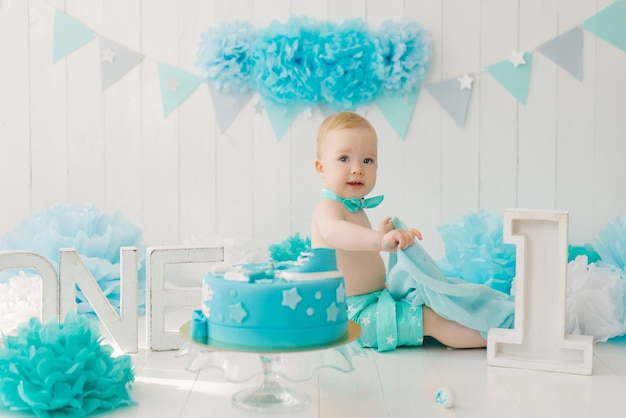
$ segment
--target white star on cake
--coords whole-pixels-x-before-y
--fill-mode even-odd
[[[298,293],[298,289],[294,287],[294,288],[287,290],[283,290],[283,297],[282,306],[287,306],[293,310],[295,310],[297,306],[302,299],[302,298]]]
[[[230,313],[230,318],[237,322],[237,323],[241,324],[245,317],[249,316],[248,315],[247,311],[242,306],[241,302],[237,302],[239,303],[233,305],[229,305]]]
[[[332,302],[330,306],[326,309],[327,317],[327,321],[330,322],[336,322],[339,311],[338,307],[336,306],[335,302]]]
[[[336,297],[338,302],[340,303],[344,302],[346,294],[345,288],[343,284],[344,283],[340,284],[336,290]]]

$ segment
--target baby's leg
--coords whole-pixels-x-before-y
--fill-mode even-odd
[[[486,342],[482,337],[478,331],[466,327],[458,323],[446,319],[440,316],[427,306],[423,306],[423,326],[424,336],[429,336],[434,338],[446,346],[453,348],[477,348],[486,346]]]

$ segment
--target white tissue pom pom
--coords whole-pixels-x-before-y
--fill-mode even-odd
[[[454,391],[450,387],[443,386],[438,389],[436,393],[435,402],[440,406],[446,408],[453,408],[456,398]]]

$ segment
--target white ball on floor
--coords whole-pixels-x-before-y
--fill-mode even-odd
[[[435,396],[435,402],[440,406],[446,408],[453,408],[456,398],[455,392],[451,388],[444,386],[438,389]]]

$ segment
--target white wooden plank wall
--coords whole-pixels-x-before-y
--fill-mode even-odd
[[[623,162],[626,151],[626,53],[584,30],[584,80],[579,82],[538,52],[534,52],[527,106],[522,106],[483,70],[490,64],[508,58],[512,50],[531,50],[589,18],[613,0],[527,0],[523,1],[477,0],[335,0],[331,1],[267,0],[218,1],[214,0],[1,0],[0,13],[0,235],[13,227],[32,210],[65,202],[92,202],[105,211],[120,210],[143,229],[146,245],[173,245],[193,238],[220,235],[253,237],[264,247],[297,232],[307,235],[311,212],[317,200],[320,183],[313,170],[316,130],[323,116],[315,109],[311,118],[301,114],[281,141],[276,141],[267,115],[255,113],[256,95],[224,134],[219,131],[207,85],[202,85],[167,119],[162,114],[157,67],[158,61],[192,72],[200,33],[222,21],[240,19],[261,28],[296,13],[334,22],[360,16],[375,28],[385,19],[409,16],[431,32],[433,56],[429,82],[475,73],[474,87],[465,127],[459,127],[423,88],[405,141],[400,140],[375,106],[363,110],[377,128],[380,136],[380,173],[375,192],[387,195],[384,206],[371,211],[373,224],[391,214],[424,231],[424,244],[437,258],[443,253],[436,227],[471,210],[514,207],[570,210],[570,242],[577,244],[593,241],[609,220],[626,213],[626,166]],[[145,61],[104,92],[101,88],[98,43],[94,41],[54,65],[51,61],[53,8],[62,9],[103,36],[144,54]]]

